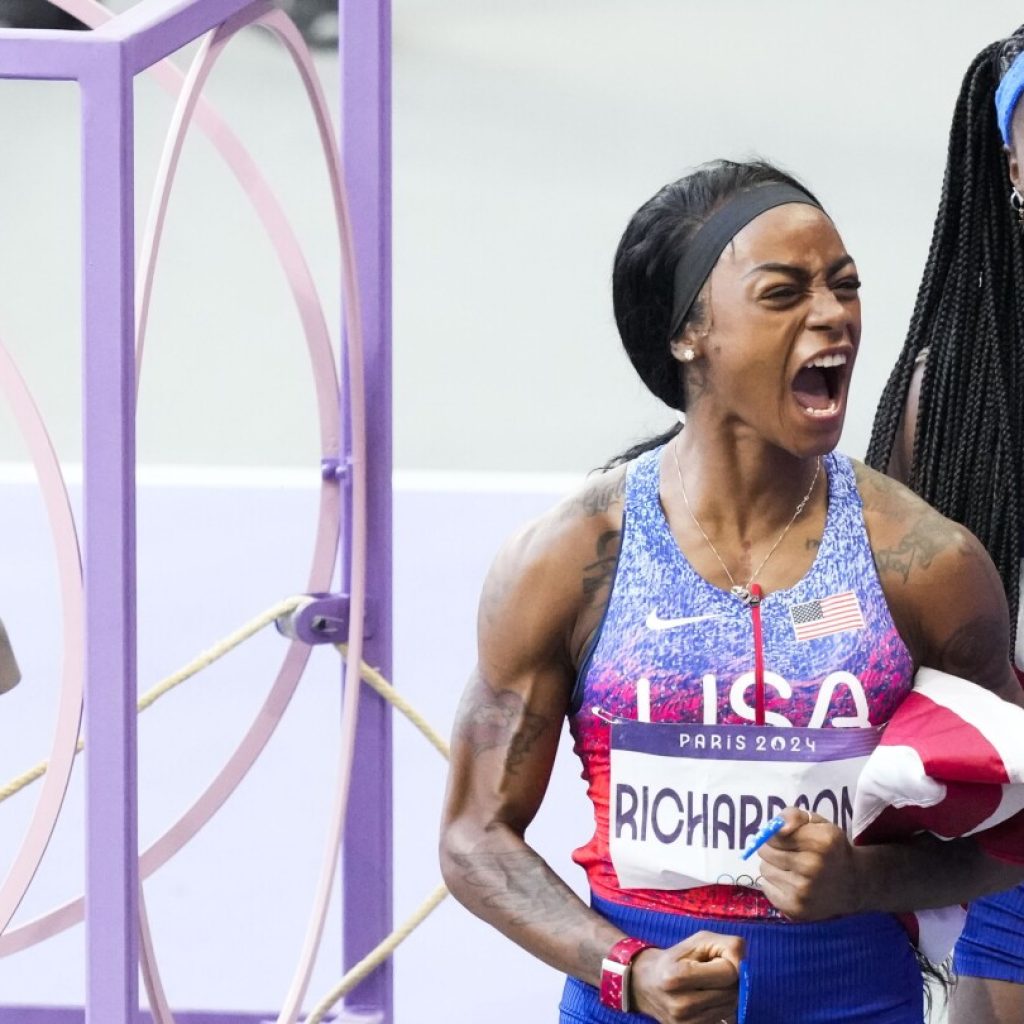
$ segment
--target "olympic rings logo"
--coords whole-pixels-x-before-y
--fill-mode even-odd
[[[729,874],[722,874],[715,880],[715,884],[736,886],[746,888],[760,889],[762,878],[761,874],[755,877],[746,874],[742,874],[738,876],[733,876]]]

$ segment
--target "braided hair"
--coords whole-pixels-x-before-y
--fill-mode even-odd
[[[969,528],[987,549],[1002,579],[1011,613],[1011,645],[1015,644],[1021,550],[1021,497],[1024,430],[1024,289],[1024,246],[1020,224],[1008,200],[1011,187],[993,102],[998,82],[1024,48],[1024,25],[1008,39],[991,44],[978,54],[966,72],[954,112],[943,184],[931,245],[904,346],[885,388],[876,414],[866,462],[883,473],[889,465],[915,367],[924,349],[928,349],[921,386],[909,486],[943,514]]]
[[[671,353],[674,272],[677,264],[687,258],[692,238],[717,208],[739,191],[767,184],[792,185],[814,198],[804,186],[789,175],[764,161],[739,162],[716,160],[700,165],[682,178],[663,187],[637,210],[626,227],[614,258],[612,284],[614,314],[622,344],[634,367],[649,390],[670,407],[682,411],[685,407],[685,371]],[[623,463],[672,439],[682,427],[677,424],[662,435],[640,442],[607,462],[604,469]],[[702,297],[696,298],[675,335],[681,335],[688,325],[701,322],[706,314]]]

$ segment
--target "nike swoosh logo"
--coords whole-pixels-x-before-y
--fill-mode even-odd
[[[653,630],[664,630],[708,620],[714,620],[721,617],[717,615],[703,615],[670,619],[664,619],[660,617],[656,611],[651,611],[648,616],[645,623],[648,629]]]

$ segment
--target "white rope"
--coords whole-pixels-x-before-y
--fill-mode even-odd
[[[425,719],[378,670],[363,661],[360,667],[360,673],[363,681],[408,718],[411,723],[418,729],[447,761],[450,757],[449,745],[429,724]],[[347,655],[347,646],[343,644],[334,645],[344,659]]]
[[[333,990],[318,1003],[311,1013],[305,1020],[304,1024],[321,1024],[325,1016],[338,1001],[385,961],[395,950],[436,908],[448,896],[448,889],[441,883],[411,916],[397,928],[371,952],[348,971]]]
[[[305,1024],[320,1024],[331,1008],[386,960],[409,935],[424,922],[448,895],[448,889],[442,884],[437,886],[418,908],[373,950],[350,969],[330,993],[321,1000],[307,1018]],[[307,599],[298,595],[279,602],[200,654],[181,669],[162,680],[139,699],[136,705],[140,714],[170,691],[222,658],[264,628],[302,605]],[[378,670],[361,660],[360,673],[362,680],[410,721],[447,761],[450,755],[448,743]],[[46,773],[49,762],[44,760],[0,788],[0,804]],[[347,646],[339,643],[336,647],[343,658],[347,657]],[[84,739],[78,739],[76,754],[84,749]]]
[[[306,1019],[305,1024],[321,1024],[325,1015],[349,992],[385,961],[397,948],[440,904],[448,894],[447,888],[442,884],[437,886],[417,910],[369,953],[349,970],[330,993],[321,1000]],[[447,761],[450,753],[448,743],[436,732],[419,712],[374,668],[363,661],[359,667],[362,680],[408,718]],[[347,655],[347,646],[337,643],[336,648],[344,659]]]
[[[181,669],[162,680],[138,699],[137,708],[139,713],[147,709],[167,693],[219,660],[277,619],[301,606],[307,599],[298,595],[282,601],[262,613],[200,654]],[[0,804],[45,774],[50,762],[44,759],[0,788]],[[76,755],[84,749],[85,741],[79,738],[76,748]]]

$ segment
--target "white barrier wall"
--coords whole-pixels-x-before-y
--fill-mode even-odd
[[[251,775],[211,825],[146,885],[150,914],[170,999],[180,1009],[274,1010],[283,998],[302,938],[321,852],[337,747],[340,671],[335,651],[317,650],[277,733]],[[272,475],[209,470],[202,475],[141,472],[139,498],[139,693],[278,599],[303,590],[314,525],[316,484],[294,471]],[[396,684],[445,735],[474,656],[475,608],[480,582],[501,539],[553,502],[571,480],[412,476],[395,494]],[[286,643],[270,629],[145,712],[140,725],[140,835],[146,845],[187,806],[229,754],[268,690]],[[20,468],[0,483],[5,529],[0,539],[0,615],[8,626],[25,679],[0,701],[0,785],[36,762],[48,751],[60,669],[59,613],[53,557],[34,483]],[[560,979],[448,900],[397,956],[396,1011],[399,1024],[517,1022],[555,1013]],[[395,727],[395,919],[402,919],[438,883],[437,824],[445,773],[444,763],[418,733],[399,718]],[[0,1003],[81,1003],[83,996],[81,925],[40,946],[0,960]],[[530,838],[578,889],[584,880],[568,854],[589,836],[589,813],[577,765],[565,743],[549,797]],[[77,771],[61,826],[15,926],[82,891],[82,774]],[[0,870],[6,870],[34,804],[31,788],[0,805]],[[310,1006],[340,977],[340,932],[334,928],[311,988]]]

